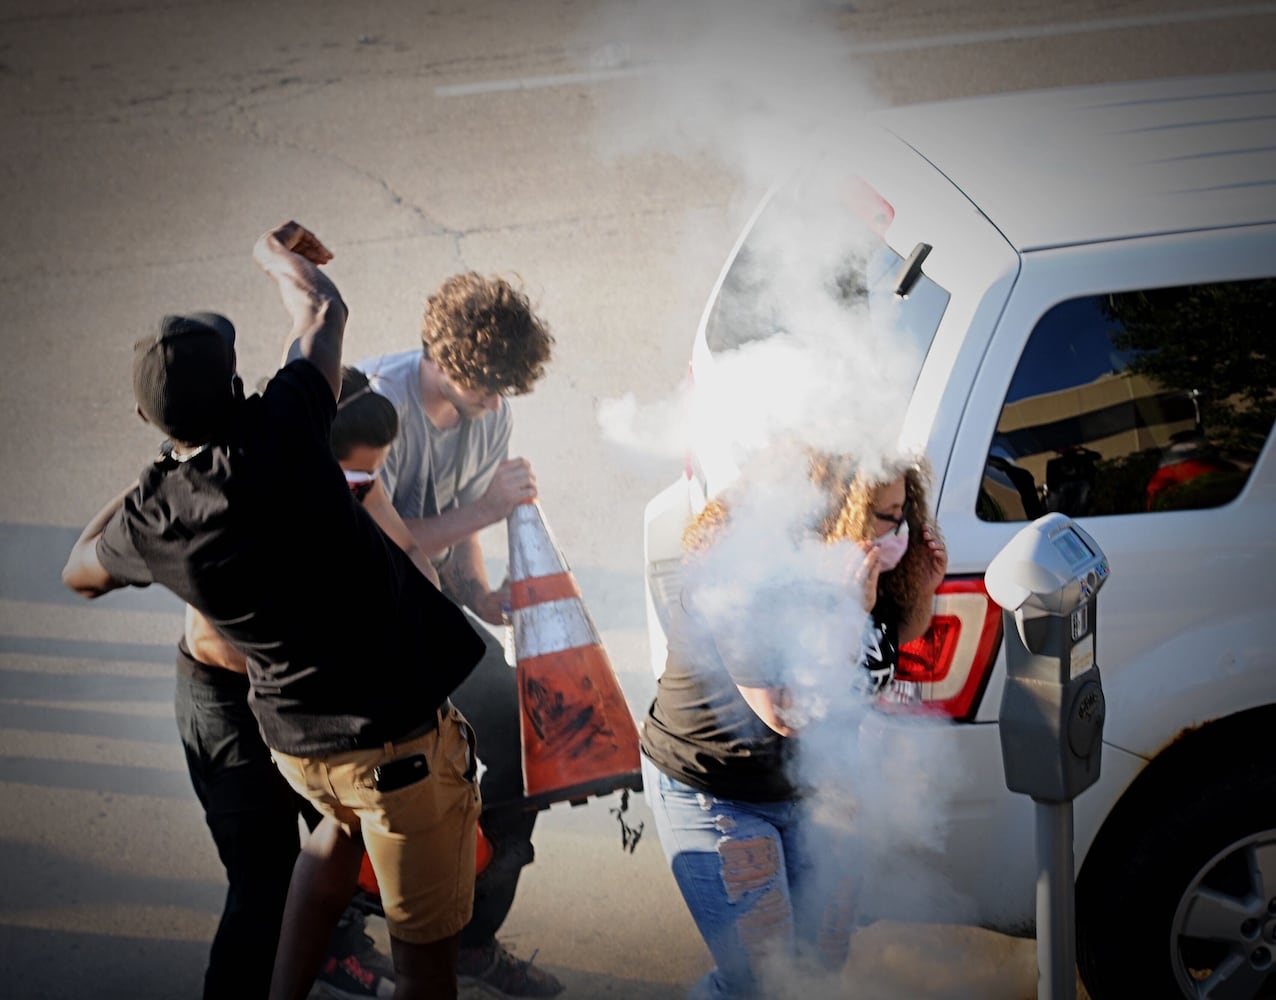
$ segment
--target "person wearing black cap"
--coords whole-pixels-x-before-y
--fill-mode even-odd
[[[203,1000],[261,1000],[267,996],[293,866],[300,850],[299,811],[308,830],[319,824],[319,813],[293,791],[276,768],[250,709],[246,657],[188,605],[176,658],[175,717],[191,781],[226,872],[227,888],[222,915],[212,941],[204,979]],[[353,494],[389,536],[404,548],[424,575],[437,585],[437,574],[391,506],[375,475],[399,429],[393,403],[371,390],[365,374],[345,366],[341,395],[331,429],[331,445]],[[326,992],[350,998],[383,996],[393,983],[393,965],[366,933],[366,915],[380,912],[380,899],[360,892],[341,918],[318,977]]]
[[[92,598],[122,586],[161,583],[199,611],[227,639],[246,653],[253,711],[283,777],[325,815],[296,862],[270,995],[301,1000],[308,992],[338,918],[348,902],[365,846],[376,873],[390,933],[399,997],[456,996],[457,935],[470,916],[474,883],[475,825],[480,808],[472,731],[447,697],[472,669],[485,648],[459,608],[437,590],[355,501],[328,442],[340,384],[346,305],[320,266],[333,256],[308,229],[290,221],[262,235],[253,252],[258,265],[274,280],[292,322],[285,364],[260,393],[245,399],[235,372],[234,328],[222,315],[165,316],[156,334],[135,344],[133,383],[140,414],[169,437],[159,459],[85,527],[62,573],[67,587]]]

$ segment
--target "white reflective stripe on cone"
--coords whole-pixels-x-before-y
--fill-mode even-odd
[[[566,599],[537,604],[521,609],[515,609],[512,615],[516,655],[520,660],[584,646],[601,644],[601,640],[580,599]]]
[[[509,518],[509,549],[508,560],[511,580],[523,580],[571,571],[539,509],[535,502],[518,505]]]

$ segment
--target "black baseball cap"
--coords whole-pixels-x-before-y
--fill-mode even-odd
[[[227,423],[235,400],[233,385],[236,364],[234,327],[226,317],[216,313],[200,312],[187,315],[164,315],[157,334],[137,340],[134,348],[133,382],[137,404],[144,417],[175,441],[190,444],[202,444],[214,438]]]

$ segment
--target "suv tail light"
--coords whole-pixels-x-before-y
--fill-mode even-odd
[[[929,628],[923,636],[904,645],[900,650],[897,679],[914,686],[920,693],[920,704],[914,703],[913,708],[942,714],[958,720],[967,719],[974,714],[992,669],[1002,637],[1002,610],[987,594],[982,577],[946,579],[936,593],[935,608]],[[893,704],[889,708],[894,711],[906,710],[904,706]]]

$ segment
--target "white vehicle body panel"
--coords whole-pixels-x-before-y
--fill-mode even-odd
[[[863,176],[896,211],[884,238],[904,258],[919,241],[934,245],[923,272],[951,295],[909,402],[900,443],[925,449],[935,472],[936,516],[948,546],[950,576],[978,575],[1024,523],[981,521],[975,511],[986,457],[1016,368],[1035,324],[1050,307],[1079,296],[1276,276],[1276,117],[1269,113],[1276,73],[1126,85],[972,99],[882,112],[874,120],[897,136],[865,137]],[[1075,853],[1078,872],[1105,818],[1145,765],[1184,732],[1256,706],[1276,704],[1276,662],[1269,633],[1276,604],[1276,478],[1270,437],[1239,497],[1221,507],[1080,519],[1110,560],[1112,574],[1099,602],[1097,658],[1107,703],[1101,778],[1075,802]],[[964,920],[1012,932],[1031,933],[1034,925],[1034,815],[1031,801],[1005,789],[997,724],[1006,662],[1000,651],[974,716],[966,723],[945,723],[945,750],[959,763],[945,850],[932,858],[885,858],[885,867],[920,863],[953,889],[945,906],[930,895],[917,915]],[[677,595],[679,542],[683,528],[705,500],[736,474],[710,428],[699,428],[694,458],[707,486],[684,476],[650,502],[644,519],[652,670],[663,669],[665,640],[660,603]],[[712,381],[715,363],[705,341],[705,320],[748,230],[747,226],[720,275],[695,337],[691,359],[697,383]],[[911,728],[882,716],[873,735],[889,758],[891,741],[910,739]],[[877,900],[877,915],[909,917],[907,893]]]

